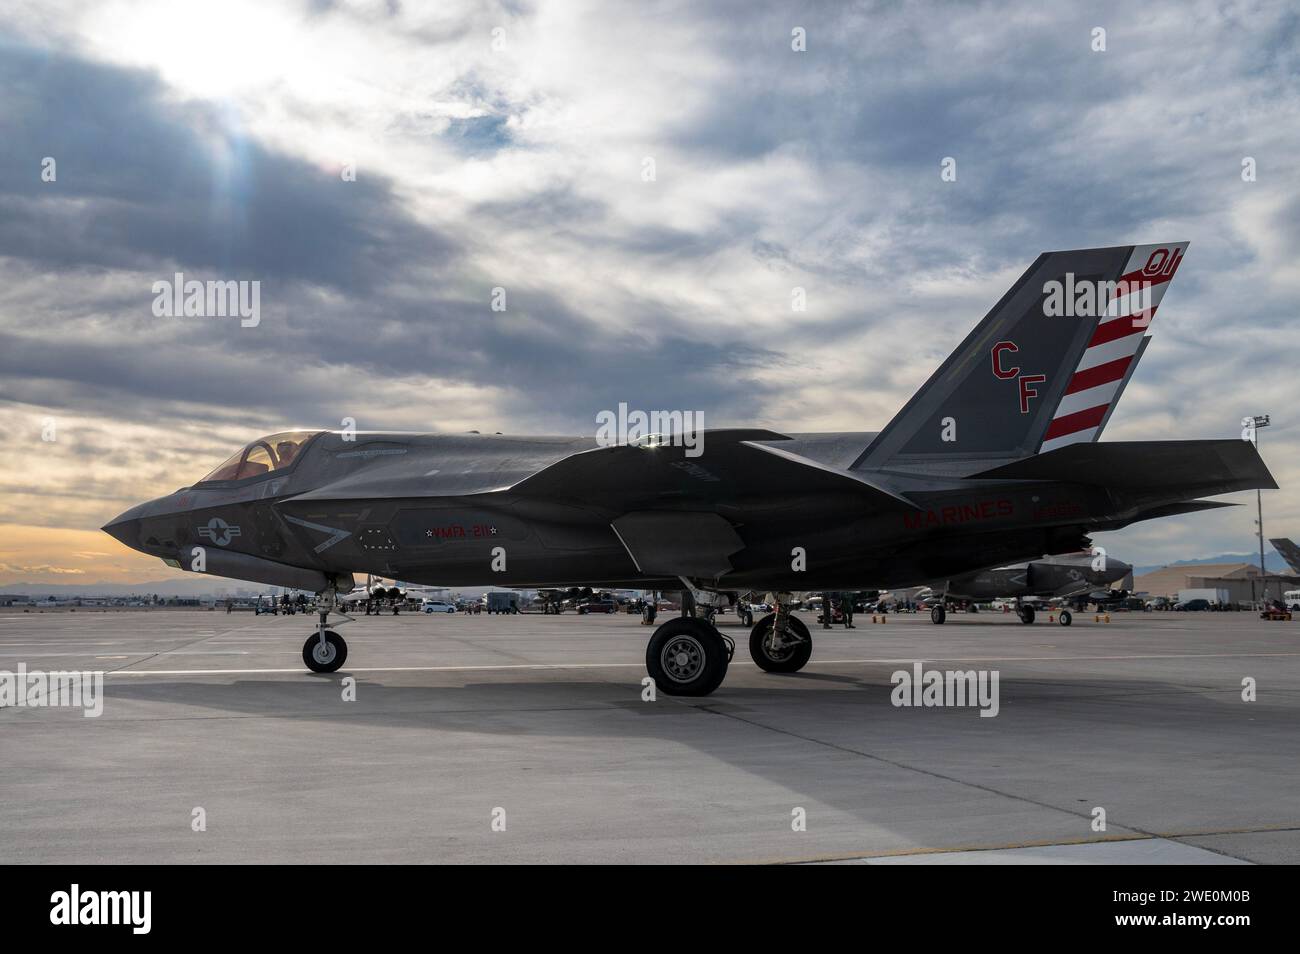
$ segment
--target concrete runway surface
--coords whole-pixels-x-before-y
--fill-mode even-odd
[[[1265,863],[1300,862],[1300,623],[1266,623],[1249,614],[1114,614],[1108,626],[1080,613],[1072,627],[1020,624],[1001,614],[952,614],[944,627],[912,615],[825,633],[810,619],[816,650],[804,673],[765,675],[748,659],[746,632],[724,615],[720,628],[740,644],[724,685],[707,699],[641,698],[647,628],[630,616],[365,616],[336,628],[349,642],[348,666],[330,677],[309,674],[299,656],[314,619],[175,610],[0,612],[0,670],[105,670],[103,715],[88,719],[76,708],[5,707],[0,712],[0,855],[10,862],[101,863],[252,862],[466,862]],[[918,661],[933,668],[999,672],[1000,713],[987,719],[974,708],[902,708],[891,705],[891,674]],[[1257,700],[1242,701],[1242,679],[1257,681]],[[343,701],[343,677],[354,676],[356,701]],[[1092,830],[1096,807],[1106,809],[1106,831]],[[202,809],[206,831],[193,831],[194,809]],[[791,830],[799,808],[807,830]]]

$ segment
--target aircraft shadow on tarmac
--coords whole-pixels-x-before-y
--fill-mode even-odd
[[[761,788],[769,804],[777,791],[793,805],[807,802],[851,816],[890,846],[955,847],[1026,841],[1099,840],[1139,831],[1172,834],[1296,824],[1290,809],[1300,761],[1295,707],[1243,702],[1231,680],[1177,683],[1131,678],[1075,678],[1029,674],[1002,678],[1000,714],[982,719],[975,708],[897,708],[890,704],[890,673],[901,665],[873,665],[861,674],[806,672],[785,677],[736,672],[723,693],[705,699],[640,702],[640,681],[503,679],[437,687],[389,685],[357,678],[357,702],[341,702],[341,679],[348,673],[283,680],[241,680],[231,684],[112,680],[106,699],[201,707],[228,715],[320,722],[326,734],[339,722],[376,728],[521,737],[526,746],[520,762],[544,760],[547,741],[584,739],[622,760],[630,743],[649,741],[665,772],[691,772],[691,760],[677,749],[683,745],[740,771],[724,778],[758,777],[776,789]],[[753,782],[727,787],[711,796],[753,809]],[[600,759],[571,776],[580,792],[590,774],[618,772]],[[1107,834],[1092,832],[1090,811],[1099,804],[1112,813]],[[646,792],[629,781],[629,798],[646,798]]]

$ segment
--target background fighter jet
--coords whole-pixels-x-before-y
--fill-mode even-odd
[[[1090,551],[1060,555],[971,573],[949,579],[945,585],[932,587],[932,592],[951,598],[982,601],[1014,596],[1017,603],[1017,616],[1023,623],[1033,623],[1035,616],[1034,606],[1020,603],[1023,597],[1066,598],[1089,594],[1129,575],[1133,569],[1130,565],[1110,557]],[[931,620],[936,623],[943,623],[946,616],[945,606],[941,603],[931,608]],[[1058,617],[1061,625],[1070,626],[1073,617],[1068,610],[1062,609]],[[1097,597],[1105,599],[1109,594],[1100,592]]]
[[[104,528],[123,543],[188,569],[319,592],[322,622],[303,648],[304,661],[317,672],[341,667],[347,646],[325,623],[336,594],[353,588],[353,571],[449,587],[491,579],[505,585],[775,592],[778,609],[754,624],[750,654],[768,672],[797,672],[812,655],[811,636],[789,609],[789,591],[849,591],[951,578],[984,567],[1088,548],[1086,533],[1224,505],[1199,498],[1275,485],[1252,443],[1236,440],[1095,443],[1149,341],[1149,322],[1186,250],[1185,242],[1042,254],[880,433],[783,434],[759,429],[712,430],[696,436],[701,455],[667,437],[601,447],[594,438],[290,431],[254,441],[193,486],[131,509]],[[692,614],[662,624],[648,641],[647,668],[661,690],[674,694],[706,695],[722,682],[735,646],[707,620]],[[1050,289],[1090,287],[1106,289],[1091,304],[1083,295],[1073,316],[1057,316]]]
[[[1300,575],[1300,548],[1290,538],[1270,538],[1269,542],[1283,558],[1292,572]]]

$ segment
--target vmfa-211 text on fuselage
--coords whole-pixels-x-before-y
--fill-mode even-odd
[[[847,590],[920,584],[1050,554],[1087,549],[1089,532],[1120,528],[1135,521],[1222,506],[1203,497],[1275,485],[1252,444],[1240,440],[1096,442],[1150,339],[1150,321],[1186,248],[1185,243],[1044,253],[882,431],[812,434],[736,428],[703,431],[691,445],[661,438],[603,447],[595,438],[295,431],[255,440],[195,485],[129,510],[104,527],[119,541],[185,569],[321,592],[325,613],[359,572],[448,587],[491,580],[507,586],[685,589],[723,593]],[[647,648],[647,668],[663,691],[705,694],[721,683],[734,647],[706,618],[687,615],[659,626]],[[778,595],[776,612],[754,624],[750,654],[768,672],[796,672],[811,657],[811,636]],[[1067,273],[1142,292],[1109,299],[1097,315],[1046,316],[1044,289]],[[322,623],[304,647],[304,662],[319,672],[339,669],[348,648]]]

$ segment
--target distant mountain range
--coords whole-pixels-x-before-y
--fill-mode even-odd
[[[0,585],[0,594],[6,594],[64,598],[109,596],[156,595],[171,597],[191,598],[222,593],[235,594],[241,590],[251,594],[279,592],[274,588],[247,582],[208,577],[189,580],[171,580],[128,584],[106,583],[82,583],[60,584],[18,582]]]
[[[1259,557],[1258,553],[1228,553],[1214,556],[1187,560],[1181,560],[1171,563],[1134,567],[1134,575],[1140,575],[1160,569],[1165,566],[1187,566],[1232,563],[1249,563],[1258,567]],[[1270,548],[1265,554],[1265,570],[1270,573],[1290,574],[1291,570],[1280,554]]]

